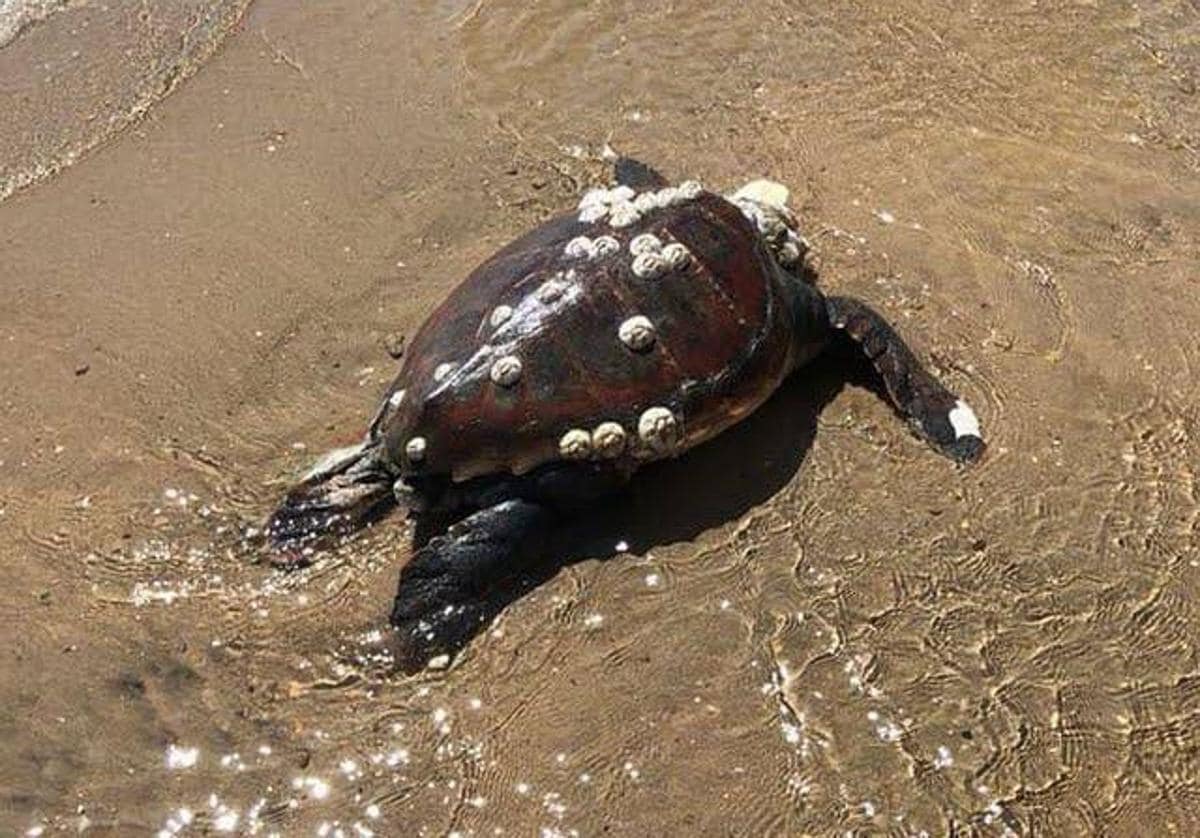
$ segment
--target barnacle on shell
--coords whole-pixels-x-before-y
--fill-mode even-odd
[[[666,454],[673,450],[679,441],[679,424],[674,414],[670,409],[660,406],[654,406],[644,411],[639,418],[638,425],[638,434],[643,443],[656,454]]]
[[[544,304],[549,304],[554,302],[562,296],[565,290],[565,284],[560,280],[555,277],[546,281],[537,291],[537,297],[540,302]]]
[[[588,236],[579,236],[570,240],[566,245],[564,249],[564,254],[570,258],[590,258],[594,251],[594,243]]]
[[[656,337],[656,331],[651,321],[643,315],[635,315],[621,323],[618,330],[618,336],[622,343],[634,351],[644,351],[648,349],[654,344]]]
[[[691,260],[691,254],[687,247],[681,243],[674,242],[664,247],[662,251],[662,257],[665,263],[673,270],[679,270],[687,266]]]
[[[646,252],[638,255],[633,259],[632,270],[637,277],[645,279],[653,279],[662,275],[666,269],[666,264],[659,254],[651,252]]]
[[[680,202],[681,195],[679,189],[675,187],[668,186],[661,189],[657,192],[657,200],[660,207],[666,208]]]
[[[592,434],[592,448],[595,454],[601,458],[610,459],[616,458],[624,451],[627,436],[624,428],[620,423],[610,421],[602,423],[596,427]]]
[[[454,363],[445,362],[437,366],[434,371],[433,376],[435,382],[440,382],[450,375],[454,371],[455,367]]]
[[[640,220],[641,215],[632,203],[626,202],[614,204],[611,208],[609,215],[609,222],[612,227],[617,228],[621,228],[629,226]]]
[[[662,249],[662,243],[660,239],[652,233],[643,233],[634,237],[629,244],[629,250],[634,256],[644,253],[656,253]]]
[[[588,190],[581,198],[578,205],[578,209],[582,210],[586,207],[591,206],[603,206],[611,203],[608,189],[601,187],[596,187]]]
[[[643,214],[648,213],[659,207],[657,195],[655,192],[644,192],[639,194],[634,198],[633,203],[636,209]]]
[[[520,359],[512,355],[505,355],[494,361],[490,369],[490,378],[496,384],[503,387],[510,387],[518,382],[522,373],[522,365]]]
[[[620,250],[620,244],[617,239],[612,236],[604,235],[592,240],[593,248],[592,258],[602,258],[612,254]]]
[[[493,310],[489,318],[490,325],[494,327],[498,327],[509,320],[513,313],[512,307],[507,305],[500,305]]]
[[[590,223],[598,221],[606,216],[609,212],[609,206],[602,204],[588,204],[580,209],[578,220],[584,223]]]
[[[559,442],[559,453],[563,458],[573,460],[581,460],[586,459],[590,456],[592,449],[592,437],[586,430],[578,429],[572,429],[564,433]]]
[[[632,188],[626,185],[620,185],[608,191],[608,193],[612,204],[632,201],[636,194]]]

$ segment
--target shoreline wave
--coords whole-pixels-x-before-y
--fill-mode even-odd
[[[70,7],[72,0],[0,0],[0,50],[12,42],[26,28]]]
[[[41,136],[36,145],[20,148],[20,142],[11,148],[9,160],[0,163],[0,204],[20,191],[60,173],[137,122],[205,64],[214,55],[245,15],[253,0],[212,0],[203,13],[188,20],[186,30],[168,37],[155,33],[161,40],[148,73],[129,66],[115,69],[107,86],[95,83],[96,74],[91,66],[82,65],[75,77],[88,79],[87,85],[77,85],[81,97],[54,102],[62,89],[73,86],[70,76],[24,102],[29,112],[15,114],[10,126],[26,136]],[[45,24],[59,12],[69,10],[104,15],[113,13],[71,0],[0,0],[0,59],[10,50],[21,50],[22,34],[35,24]],[[65,113],[89,106],[108,111],[82,123],[62,118]],[[94,41],[74,50],[74,55],[113,52],[122,45]],[[42,120],[64,126],[57,136],[33,131]],[[99,37],[99,26],[84,27],[91,38]]]

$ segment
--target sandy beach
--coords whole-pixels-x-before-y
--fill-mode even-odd
[[[297,5],[270,0],[24,4],[0,5],[0,190],[0,833],[374,835],[1195,834],[1200,832],[1200,547],[1200,347],[1200,14],[1194,2],[800,3],[348,2]],[[388,671],[382,634],[411,531],[398,517],[295,574],[270,568],[254,531],[290,479],[321,452],[358,436],[396,368],[398,347],[473,265],[603,180],[605,144],[722,191],[764,175],[789,185],[824,289],[865,297],[887,313],[941,378],[975,404],[991,447],[981,465],[958,470],[914,438],[881,400],[828,363],[794,379],[745,424],[685,458],[649,469],[614,513],[626,550],[581,557],[511,607],[447,669],[409,677]]]

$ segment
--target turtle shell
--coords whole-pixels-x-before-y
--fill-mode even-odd
[[[554,218],[506,246],[474,270],[423,324],[372,428],[401,474],[450,475],[455,481],[502,471],[519,474],[556,459],[607,461],[627,470],[646,460],[674,455],[716,435],[764,402],[789,370],[791,322],[780,272],[755,229],[735,205],[693,183],[635,195],[628,187],[589,192],[577,213]]]

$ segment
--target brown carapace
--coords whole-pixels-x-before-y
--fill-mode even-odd
[[[288,555],[323,535],[355,529],[398,500],[417,514],[437,512],[462,519],[419,549],[403,570],[392,617],[408,663],[440,658],[460,647],[491,614],[486,591],[540,560],[547,529],[620,485],[644,462],[677,455],[713,437],[760,406],[790,373],[810,360],[841,334],[860,345],[877,370],[895,408],[919,434],[956,461],[973,461],[984,451],[977,420],[968,406],[935,381],[882,317],[857,300],[824,296],[806,279],[804,245],[781,186],[760,180],[725,198],[690,181],[674,186],[644,164],[623,157],[616,163],[616,187],[587,192],[574,212],[554,218],[509,244],[473,271],[421,326],[362,443],[325,459],[294,488],[267,524],[274,545]]]
[[[499,472],[521,475],[559,458],[608,460],[621,469],[705,441],[759,405],[788,373],[792,346],[791,314],[783,277],[750,223],[733,204],[706,192],[691,201],[662,208],[623,228],[613,229],[603,220],[582,223],[574,213],[554,220],[519,239],[476,269],[429,318],[412,341],[410,354],[393,386],[378,428],[388,459],[397,464],[401,475],[448,474],[456,481]],[[638,434],[643,414],[656,407],[665,409],[678,427],[659,441]],[[676,244],[683,250],[676,263],[639,277],[632,266],[640,254],[652,256]],[[594,444],[595,429],[615,422],[625,443]],[[609,249],[594,243],[605,236],[617,243]],[[562,442],[572,431],[578,447]],[[512,371],[506,379],[499,374],[504,363]],[[629,249],[637,241],[641,254]]]

